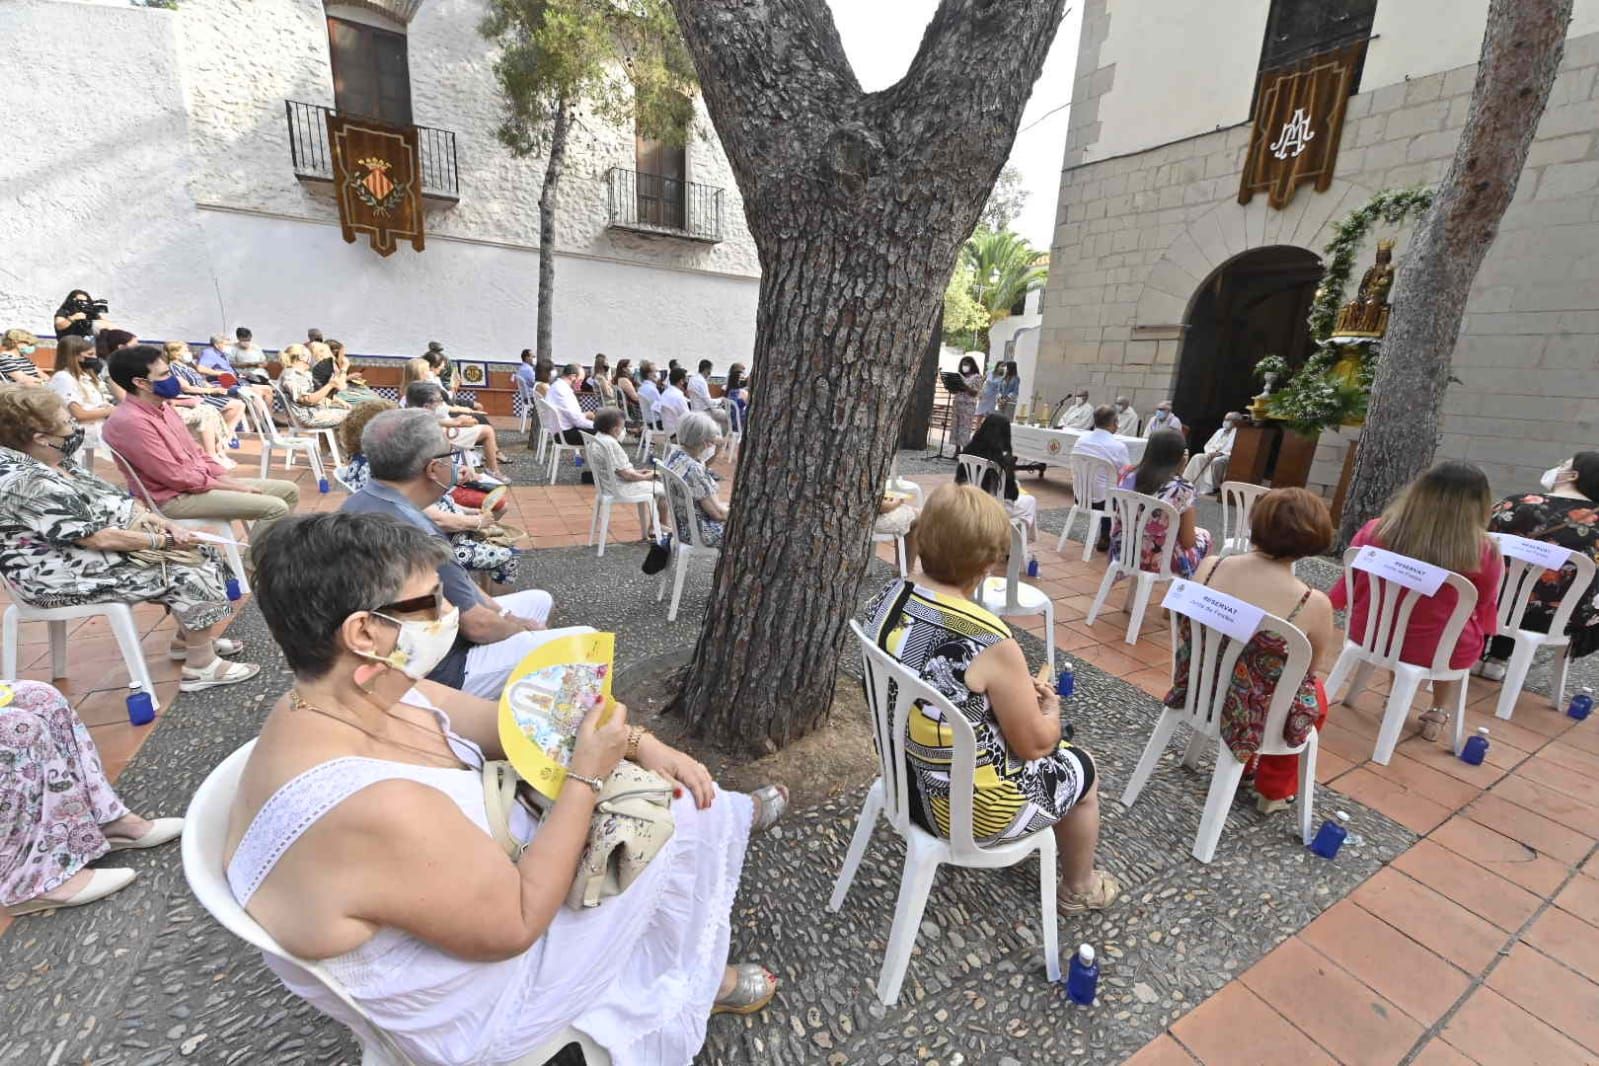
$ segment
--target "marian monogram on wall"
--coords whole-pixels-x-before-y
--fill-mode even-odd
[[[1317,191],[1326,191],[1333,176],[1346,105],[1363,57],[1365,40],[1305,59],[1291,68],[1262,72],[1257,87],[1254,127],[1245,161],[1238,200],[1247,204],[1256,192],[1267,192],[1269,205],[1280,210],[1289,203],[1300,185],[1313,182]]]
[[[357,233],[369,233],[372,248],[384,257],[394,253],[398,240],[409,240],[416,251],[423,251],[424,240],[417,133],[415,127],[393,127],[368,119],[341,115],[330,111],[327,115],[328,140],[332,148],[334,191],[338,202],[342,233],[346,242],[354,243]]]

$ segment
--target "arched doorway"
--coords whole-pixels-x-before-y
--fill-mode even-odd
[[[1226,411],[1246,408],[1260,388],[1253,376],[1254,363],[1267,354],[1281,355],[1295,369],[1305,361],[1313,347],[1306,318],[1323,271],[1319,258],[1307,250],[1292,246],[1270,246],[1247,251],[1222,264],[1196,291],[1187,313],[1173,402],[1175,411],[1190,429],[1190,446],[1197,449],[1219,426]]]

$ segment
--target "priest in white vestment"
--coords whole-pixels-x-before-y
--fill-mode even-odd
[[[1138,436],[1139,416],[1128,397],[1122,396],[1116,399],[1117,420],[1114,432],[1121,436]]]
[[[1207,441],[1202,452],[1193,456],[1184,471],[1184,478],[1194,485],[1200,494],[1217,493],[1221,484],[1226,478],[1231,452],[1234,446],[1237,427],[1242,418],[1240,412],[1228,412],[1224,417],[1223,424]]]
[[[1080,390],[1074,395],[1073,403],[1064,410],[1056,424],[1056,428],[1060,428],[1087,431],[1093,427],[1094,419],[1094,407],[1088,400],[1088,390]]]

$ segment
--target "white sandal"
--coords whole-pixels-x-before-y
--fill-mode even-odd
[[[202,691],[209,688],[240,683],[255,677],[260,671],[259,665],[244,663],[231,663],[221,658],[215,658],[211,664],[203,668],[184,667],[179,685],[179,692],[189,693]]]
[[[117,834],[104,834],[112,851],[143,849],[160,846],[180,836],[184,827],[184,819],[180,817],[152,818],[149,829],[141,837],[133,837]]]
[[[212,642],[215,656],[230,657],[241,653],[244,649],[243,641],[227,638],[217,638]],[[171,661],[185,662],[189,656],[187,646],[181,643],[175,643],[169,646],[168,657]]]
[[[135,880],[136,874],[134,870],[114,868],[99,868],[90,870],[90,880],[84,887],[66,899],[59,900],[41,896],[3,908],[4,912],[12,917],[64,908],[77,907],[100,900],[126,887]]]

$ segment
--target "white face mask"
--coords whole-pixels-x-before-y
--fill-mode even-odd
[[[1563,463],[1544,472],[1540,479],[1540,483],[1545,491],[1555,491],[1562,479],[1561,475],[1566,473],[1570,470],[1569,463]]]
[[[449,653],[455,642],[459,628],[459,610],[452,605],[445,615],[434,621],[399,621],[373,611],[376,616],[397,626],[399,631],[393,651],[385,657],[369,653],[357,653],[364,657],[398,669],[413,680],[424,680]]]

